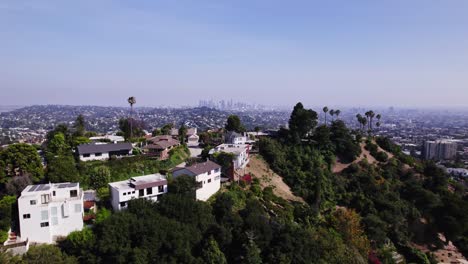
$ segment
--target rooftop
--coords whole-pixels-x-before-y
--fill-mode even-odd
[[[183,168],[178,168],[174,170],[177,170],[184,169],[188,170],[196,175],[202,174],[213,170],[221,168],[221,166],[211,161],[207,161],[202,163],[197,163],[191,166]]]
[[[239,154],[243,152],[250,147],[246,144],[222,144],[218,146],[211,150],[210,150],[209,154],[213,154],[217,152],[224,152],[228,153]]]
[[[152,175],[147,175],[143,176],[133,177],[128,180],[110,183],[108,184],[112,187],[118,190],[121,189],[134,189],[138,190],[157,186],[165,185],[167,184],[167,180],[165,176],[160,174],[150,174]]]
[[[22,195],[27,193],[42,192],[48,191],[52,189],[59,189],[70,188],[74,188],[78,187],[79,184],[77,183],[72,183],[66,182],[68,183],[55,183],[31,185],[29,185],[22,191]]]
[[[104,144],[84,144],[80,145],[77,147],[79,155],[80,154],[84,154],[103,153],[117,151],[127,150],[129,151],[133,148],[131,144],[132,143],[125,142],[127,143]]]

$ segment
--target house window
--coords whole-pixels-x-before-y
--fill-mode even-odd
[[[75,213],[81,213],[81,206],[83,205],[79,204],[75,204]]]
[[[200,189],[203,188],[203,182],[197,182],[196,185],[196,189]]]
[[[99,157],[102,156],[102,153],[95,153],[95,157]]]
[[[135,191],[132,191],[132,194],[135,194]]]
[[[120,202],[120,207],[126,207],[126,202]]]
[[[212,179],[208,179],[208,183],[211,183]]]
[[[218,167],[216,170],[215,168],[215,173],[221,172],[220,171],[220,169]]]
[[[42,211],[41,212],[41,220],[43,221],[47,221],[48,219],[48,210],[44,210]]]
[[[126,196],[128,194],[125,192],[124,191],[123,196]]]
[[[147,191],[147,195],[151,195],[153,193],[153,189],[152,188],[148,188],[146,189]]]
[[[208,175],[211,175],[212,171],[210,171],[212,170],[208,171]]]
[[[158,186],[158,191],[159,193],[163,193],[164,191],[164,185],[160,185],[162,186]]]
[[[36,200],[30,200],[30,205],[36,205]]]
[[[78,191],[76,190],[70,190],[70,197],[77,197],[78,195]]]
[[[52,194],[54,196],[56,196],[56,191],[53,191]]]
[[[90,154],[83,154],[84,159],[85,158],[89,158],[90,156]]]
[[[57,208],[58,207],[51,207],[51,215],[53,216],[57,216],[58,211]]]
[[[49,204],[50,196],[49,194],[43,194],[45,195],[41,195],[41,203],[43,204],[47,204],[48,202]]]
[[[144,189],[140,189],[142,190],[139,190],[139,197],[145,196],[144,195]]]
[[[49,226],[49,222],[44,222],[39,224],[41,225],[39,226],[44,227],[48,227]]]
[[[30,219],[31,217],[31,215],[29,214],[23,214],[23,219]]]

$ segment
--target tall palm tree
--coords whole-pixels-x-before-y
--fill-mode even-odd
[[[380,121],[381,119],[381,114],[377,114],[376,116],[377,120],[376,126],[379,127],[380,127],[381,123]]]
[[[336,113],[334,109],[331,109],[329,112],[332,119],[332,123],[333,121],[333,117],[335,114]]]
[[[360,130],[362,130],[363,125],[362,118],[363,118],[361,114],[357,114],[356,116],[357,122],[358,120]]]
[[[369,114],[370,120],[370,129],[372,133],[373,127],[373,118],[375,117],[375,113],[371,110]]]
[[[323,111],[325,114],[325,125],[327,125],[327,114],[329,110],[327,106],[326,105],[323,109]]]
[[[341,110],[337,109],[336,111],[335,109],[335,114],[337,119],[339,119],[339,116],[341,112]]]
[[[133,105],[136,104],[136,98],[132,96],[127,99],[127,100],[130,105],[131,109],[129,123],[130,121],[130,131],[131,129],[130,139],[133,138]]]

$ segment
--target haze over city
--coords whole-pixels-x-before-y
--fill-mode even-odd
[[[269,105],[291,105],[300,100],[309,105],[430,107],[463,107],[468,100],[468,1],[325,1],[241,1],[24,1],[8,0],[0,2],[0,89],[2,93],[2,104],[17,105],[44,104],[105,105],[125,106],[126,102],[123,98],[133,95],[138,98],[138,106],[181,105],[196,105],[200,99],[227,99]]]

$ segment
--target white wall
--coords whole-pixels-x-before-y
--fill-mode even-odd
[[[121,202],[127,202],[133,199],[145,198],[150,200],[157,201],[158,197],[157,196],[162,194],[167,193],[167,185],[163,185],[163,192],[159,192],[159,186],[152,187],[152,194],[150,195],[147,194],[147,189],[144,189],[144,195],[139,197],[139,190],[135,190],[135,189],[130,187],[125,189],[120,188],[118,189],[110,186],[111,196],[111,203],[114,211],[119,211],[126,208],[128,206],[122,207],[120,205]]]
[[[90,154],[90,156],[88,157],[84,157],[84,155],[80,155],[80,160],[83,161],[100,160],[106,160],[110,158],[109,155],[109,153],[102,153],[102,155],[100,156],[95,156],[95,154]]]
[[[220,168],[215,171],[216,170],[211,170],[211,174],[206,173],[196,176],[196,180],[197,182],[201,182],[202,186],[202,188],[198,189],[196,192],[196,196],[197,200],[205,201],[207,200],[213,195],[219,191],[221,184],[220,178],[221,172]]]
[[[30,242],[45,243],[53,243],[56,237],[66,236],[71,232],[83,229],[83,201],[82,190],[78,188],[78,197],[70,198],[70,191],[77,188],[70,188],[56,189],[52,188],[49,192],[31,192],[31,194],[21,196],[18,200],[18,206],[21,236],[23,240],[29,239]],[[41,194],[50,194],[50,201],[46,204],[41,204]],[[63,211],[64,205],[68,210],[68,216],[64,216]],[[47,223],[50,225],[46,227],[41,227],[41,223]],[[35,200],[37,204],[31,205],[30,200]],[[29,214],[31,218],[25,219],[24,214]],[[51,194],[54,190],[57,192],[55,197]],[[75,206],[80,210],[75,211]]]

